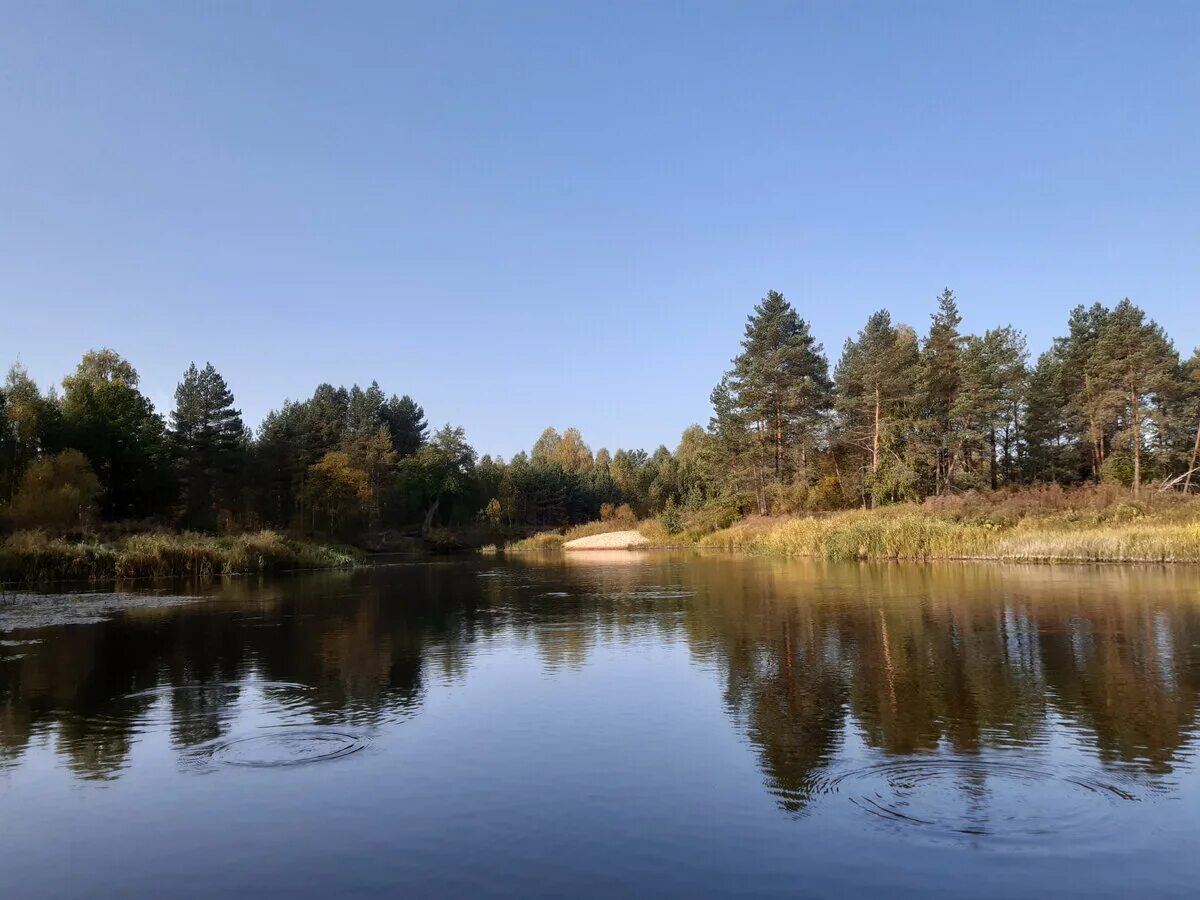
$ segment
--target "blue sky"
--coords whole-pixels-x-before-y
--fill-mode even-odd
[[[0,18],[0,364],[19,358],[42,383],[59,382],[88,347],[112,346],[137,365],[148,393],[164,413],[187,362],[211,360],[227,378],[249,422],[320,383],[370,382],[416,397],[434,422],[461,422],[480,451],[507,454],[530,445],[545,425],[578,426],[593,447],[673,445],[685,425],[708,420],[707,394],[736,351],[746,313],[769,288],[786,293],[831,355],[880,306],[923,331],[938,292],[951,285],[970,329],[1011,323],[1025,331],[1036,355],[1059,333],[1071,305],[1132,297],[1189,353],[1200,336],[1200,3],[426,3],[4,3]]]

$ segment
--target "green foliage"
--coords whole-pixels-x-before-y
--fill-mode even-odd
[[[168,578],[208,579],[219,575],[260,574],[298,569],[341,568],[355,566],[360,558],[354,552],[292,540],[270,531],[220,538],[194,533],[172,534],[138,534],[113,544],[52,538],[42,531],[18,531],[0,543],[0,581],[27,583],[69,579]]]
[[[464,429],[447,424],[436,432],[431,440],[413,455],[401,461],[397,487],[402,502],[416,503],[423,509],[422,530],[428,533],[434,524],[435,518],[444,501],[451,501],[467,495],[473,484],[472,476],[476,458],[475,450],[466,442]]]
[[[62,397],[43,391],[15,366],[0,390],[0,502],[12,506],[7,519],[64,531],[81,527],[97,495],[88,485],[47,489],[44,462],[67,448],[83,454],[99,482],[99,519],[224,532],[270,526],[374,541],[383,533],[465,529],[486,522],[492,538],[536,528],[552,532],[613,527],[615,509],[623,523],[675,540],[693,540],[746,514],[787,515],[904,503],[1003,487],[1108,480],[1140,490],[1150,480],[1188,492],[1200,488],[1200,473],[1186,474],[1200,462],[1200,353],[1185,365],[1160,327],[1129,301],[1073,309],[1064,334],[1030,369],[1024,336],[1008,325],[964,334],[956,297],[948,288],[940,294],[924,338],[880,309],[845,346],[831,380],[825,354],[804,319],[782,295],[772,290],[750,311],[734,363],[712,392],[708,427],[689,426],[674,448],[592,450],[576,428],[546,428],[527,454],[477,458],[461,428],[445,427],[430,437],[425,412],[410,396],[387,395],[375,381],[365,387],[319,384],[309,398],[285,402],[266,416],[255,436],[245,430],[229,387],[211,365],[189,367],[178,386],[169,431],[140,389],[137,371],[112,350],[90,351],[65,381]],[[30,470],[39,486],[17,502],[23,477]],[[28,499],[50,490],[56,499]]]
[[[673,498],[669,498],[665,507],[659,518],[660,522],[669,535],[674,535],[679,534],[683,529],[681,517]]]
[[[318,517],[323,517],[329,533],[336,534],[361,511],[371,496],[369,476],[366,472],[354,466],[348,453],[341,451],[330,451],[310,467],[305,491],[307,501],[315,522]]]
[[[733,360],[733,369],[719,387],[713,403],[721,405],[717,416],[736,420],[749,429],[749,439],[736,442],[738,453],[756,456],[754,486],[759,498],[760,511],[766,511],[768,482],[783,482],[805,468],[806,456],[817,446],[824,417],[833,400],[828,362],[819,343],[812,336],[808,325],[780,293],[770,290],[746,321],[741,353]],[[734,450],[734,442],[723,443],[728,450]]]
[[[247,435],[240,413],[233,405],[233,397],[224,380],[210,362],[201,370],[192,363],[175,391],[175,408],[171,415],[170,440],[179,478],[182,522],[191,527],[211,530],[216,527],[220,509],[232,510],[239,505],[242,469],[246,462]]]
[[[113,519],[152,515],[164,508],[171,494],[172,475],[163,423],[150,402],[139,390],[139,378],[133,367],[111,349],[86,353],[74,374],[64,379],[64,390],[61,406],[66,444],[83,452],[96,472],[103,489],[103,512],[106,518]]]
[[[502,507],[499,500],[493,496],[484,509],[482,515],[484,519],[493,529],[497,529],[501,526],[503,519]]]
[[[46,528],[62,532],[83,530],[94,520],[101,491],[100,483],[87,460],[78,450],[67,450],[58,454],[36,460],[26,468],[7,514],[9,521],[19,528]]]

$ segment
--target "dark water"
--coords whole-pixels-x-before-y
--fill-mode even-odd
[[[563,559],[418,563],[268,582],[235,581],[168,604],[125,596],[0,599],[0,895],[4,897],[89,896],[670,895],[1195,897],[1200,889],[1200,779],[1196,766],[1200,655],[1200,569],[854,565],[612,553]]]

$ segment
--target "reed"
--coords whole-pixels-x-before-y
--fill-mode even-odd
[[[532,552],[554,550],[560,549],[567,539],[562,533],[551,531],[537,533],[531,536],[506,545],[506,551],[521,552]]]
[[[268,530],[225,538],[193,533],[149,533],[132,535],[109,543],[51,537],[37,530],[13,533],[0,544],[0,580],[19,583],[58,580],[99,580],[111,578],[177,578],[208,579],[219,575],[264,574],[288,570],[349,567],[355,565],[359,557],[354,551],[298,541]]]
[[[1200,521],[1180,521],[1177,511],[1162,517],[1146,516],[1127,521],[1111,518],[1090,519],[1059,515],[1022,517],[1013,524],[956,521],[920,507],[909,506],[873,511],[846,512],[823,518],[802,518],[742,523],[703,538],[700,545],[769,555],[821,557],[832,560],[873,559],[971,559],[1040,562],[1200,562]]]

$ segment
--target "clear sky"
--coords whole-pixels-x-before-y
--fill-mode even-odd
[[[250,424],[285,398],[307,397],[318,382],[379,384],[422,402],[433,423],[461,423],[482,453],[527,448],[546,425],[578,426],[593,447],[673,445],[686,424],[708,421],[708,393],[736,351],[746,313],[768,289],[780,289],[811,323],[833,362],[844,340],[881,306],[923,331],[942,287],[957,291],[968,329],[1012,323],[1026,332],[1035,355],[1060,331],[1071,305],[1131,297],[1160,321],[1185,353],[1200,342],[1200,3],[525,3],[6,2],[0,0],[0,364],[19,358],[41,383],[59,382],[88,347],[111,346],[133,362],[163,413],[187,362],[211,360],[227,378]]]

